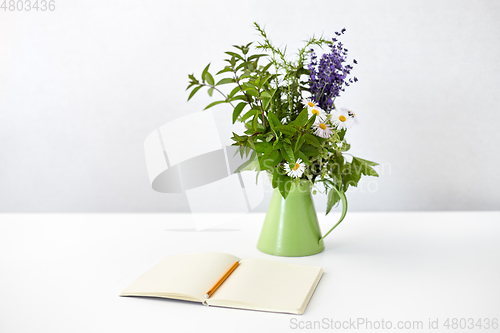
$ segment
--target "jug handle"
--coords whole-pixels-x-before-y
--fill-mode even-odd
[[[344,192],[343,191],[339,191],[335,186],[332,186],[332,190],[335,190],[338,194],[341,199],[342,203],[342,212],[341,216],[339,220],[325,235],[320,238],[318,242],[320,242],[322,240],[342,222],[346,215],[348,206],[347,201],[347,199]]]

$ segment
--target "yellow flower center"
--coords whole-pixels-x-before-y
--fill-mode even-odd
[[[309,107],[314,107],[315,105],[315,104],[309,101],[308,103],[307,103]]]
[[[339,118],[339,119],[341,122],[345,122],[347,120],[345,116],[344,115],[340,115]]]
[[[295,165],[292,170],[294,171],[299,170],[297,169],[301,166],[300,165],[299,163],[295,163]]]
[[[320,123],[319,126],[322,130],[326,130],[326,125],[324,123]]]
[[[316,109],[314,109],[311,111],[313,115],[317,115],[318,116],[319,115],[319,111]]]

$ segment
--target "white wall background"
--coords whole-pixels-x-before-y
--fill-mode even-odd
[[[54,12],[12,12],[0,10],[0,212],[157,212],[189,211],[183,194],[161,194],[151,190],[145,164],[142,142],[151,131],[169,121],[202,108],[213,100],[202,93],[186,104],[187,73],[199,73],[208,62],[220,68],[223,54],[233,44],[243,44],[258,38],[252,27],[253,20],[266,25],[266,30],[276,44],[288,44],[291,50],[301,45],[300,41],[315,33],[329,35],[343,27],[348,29],[343,41],[360,64],[354,70],[359,80],[336,103],[356,110],[362,124],[347,133],[354,155],[382,163],[380,179],[365,179],[358,189],[348,192],[351,211],[425,210],[500,210],[499,135],[500,113],[500,1],[331,1],[207,1],[57,0]],[[217,120],[229,122],[227,109],[221,108]],[[324,209],[324,198],[319,198],[318,210]],[[268,197],[258,209],[266,210]],[[186,123],[186,131],[196,131]]]

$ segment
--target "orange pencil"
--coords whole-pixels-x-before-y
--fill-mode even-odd
[[[207,299],[212,296],[212,295],[220,286],[239,265],[239,261],[236,261],[228,270],[215,284],[206,294],[205,297]]]

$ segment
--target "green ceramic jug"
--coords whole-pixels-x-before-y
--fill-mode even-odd
[[[343,208],[340,220],[323,236],[319,226],[317,216],[311,194],[311,185],[308,181],[300,182],[298,186],[294,184],[285,200],[277,188],[274,190],[257,246],[259,250],[265,253],[278,256],[294,257],[311,255],[319,253],[324,250],[324,245],[323,238],[327,236],[344,218],[347,210],[347,202],[344,193],[337,191],[341,199]]]

